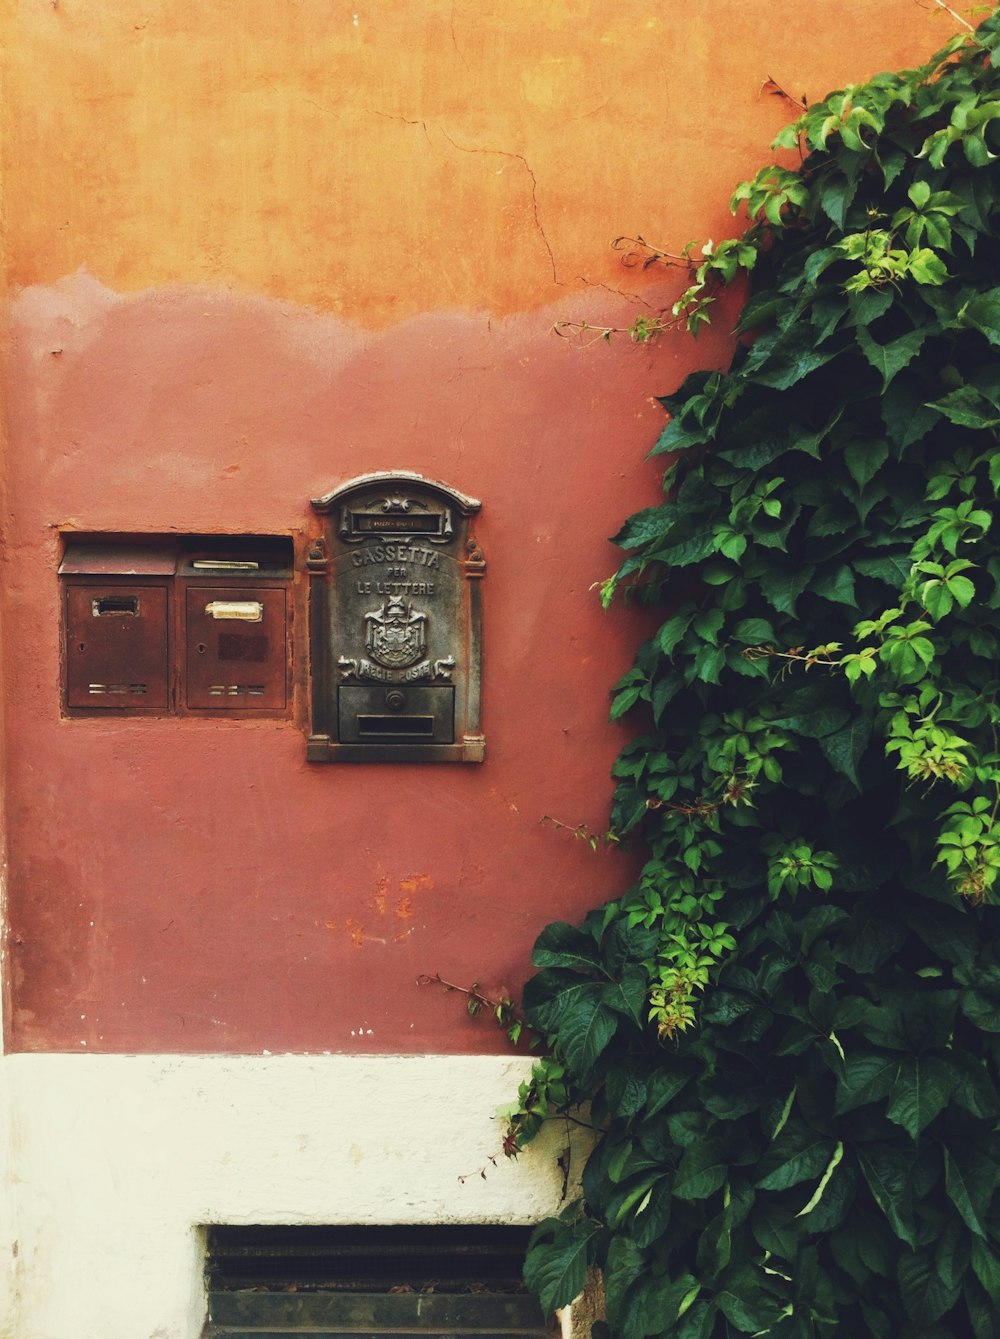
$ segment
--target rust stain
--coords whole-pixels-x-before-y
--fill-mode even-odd
[[[362,948],[364,943],[365,936],[363,927],[352,919],[349,916],[344,923],[344,927],[350,935],[353,944],[355,948]]]
[[[405,920],[411,918],[414,914],[410,897],[403,897],[397,903],[395,909],[395,914],[397,918]]]
[[[425,873],[404,878],[399,881],[399,891],[403,894],[413,894],[423,891],[432,891],[434,887],[431,877]]]
[[[333,931],[337,930],[338,926],[338,922],[334,920],[329,920],[324,922],[324,928]]]
[[[384,916],[386,913],[386,908],[390,885],[390,881],[387,875],[383,873],[378,876],[376,886],[376,890],[373,902],[374,909],[379,916]]]

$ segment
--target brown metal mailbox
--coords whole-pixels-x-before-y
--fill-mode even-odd
[[[240,548],[188,555],[178,574],[184,588],[184,704],[192,711],[280,711],[286,706],[288,673],[288,590],[292,569],[279,550],[266,548]]]
[[[64,640],[64,707],[70,715],[99,713],[286,714],[288,706],[292,553],[291,540],[278,538],[162,537],[139,543],[110,535],[91,542],[68,539],[59,572],[62,587]]]
[[[480,728],[481,641],[480,580],[487,564],[470,530],[470,519],[482,505],[445,485],[406,471],[363,475],[312,502],[325,527],[309,554],[311,626],[312,727],[306,758],[315,762],[402,761],[482,762],[486,744]]]
[[[170,584],[177,560],[174,552],[124,544],[113,549],[69,543],[59,570],[63,583],[64,619],[64,694],[67,710],[162,712],[168,708],[170,693]]]
[[[282,709],[286,701],[285,647],[286,643],[286,598],[284,590],[225,588],[190,586],[186,591],[186,705],[193,709],[259,708]]]

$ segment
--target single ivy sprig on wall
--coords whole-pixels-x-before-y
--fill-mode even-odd
[[[540,936],[523,1001],[527,1020],[549,1043],[510,1120],[509,1146],[522,1145],[554,1111],[585,1101],[602,1136],[584,1172],[582,1200],[537,1229],[525,1274],[548,1308],[571,1301],[591,1263],[603,1268],[610,1330],[624,1339],[731,1339],[735,1336],[993,1339],[1000,1333],[1000,1028],[1000,704],[1000,545],[993,517],[1000,469],[1000,21],[996,13],[918,70],[880,75],[807,108],[776,145],[800,153],[801,167],[768,166],[733,196],[749,220],[744,236],[675,257],[695,270],[671,317],[696,331],[719,284],[750,276],[737,351],[729,370],[696,372],[662,402],[670,418],[655,450],[666,458],[665,501],[630,518],[617,538],[627,557],[601,592],[607,602],[623,584],[637,600],[663,610],[663,622],[616,688],[612,715],[634,713],[643,731],[618,758],[612,832],[643,841],[649,856],[637,885],[575,926],[552,924]]]

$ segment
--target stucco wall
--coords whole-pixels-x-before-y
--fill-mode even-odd
[[[17,1171],[12,1195],[18,1218],[14,1295],[0,1317],[0,1337],[16,1339],[196,1339],[204,1319],[204,1224],[412,1224],[454,1222],[531,1222],[559,1206],[564,1174],[557,1161],[567,1146],[567,1131],[559,1125],[516,1163],[487,1160],[497,1150],[496,1108],[507,1100],[526,1070],[524,1062],[494,1057],[159,1057],[20,1055],[6,1060]],[[574,1132],[573,1173],[582,1167],[581,1143]]]
[[[466,1021],[452,999],[413,986],[420,972],[511,988],[525,975],[531,940],[549,918],[574,916],[628,884],[628,856],[598,856],[541,818],[603,828],[611,762],[626,732],[606,722],[607,690],[628,664],[643,626],[624,604],[604,616],[592,589],[617,563],[608,539],[628,513],[657,497],[656,469],[642,459],[662,420],[652,394],[670,389],[690,366],[727,358],[727,312],[697,348],[680,332],[652,348],[560,341],[550,332],[559,317],[618,323],[671,300],[684,278],[624,268],[609,239],[641,231],[667,247],[730,229],[725,207],[731,184],[754,168],[792,107],[763,87],[769,75],[797,97],[927,52],[945,33],[913,0],[816,0],[808,6],[721,0],[709,5],[454,3],[184,5],[165,0],[25,0],[5,6],[4,218],[10,289],[3,615],[17,652],[4,660],[10,885],[8,1045],[18,1050],[254,1051],[258,1049],[460,1051],[501,1048],[501,1038]],[[313,517],[308,500],[357,474],[384,468],[416,469],[484,500],[475,532],[487,555],[484,703],[487,761],[482,767],[311,766],[303,761],[308,677],[299,597],[294,721],[60,719],[57,567],[61,537],[74,531],[278,533],[294,537],[300,569]]]

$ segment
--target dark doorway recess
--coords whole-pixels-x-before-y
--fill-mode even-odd
[[[456,1339],[538,1339],[551,1333],[536,1301],[526,1291],[520,1277],[530,1228],[486,1225],[447,1225],[428,1227],[252,1227],[212,1226],[208,1230],[209,1317],[203,1339],[277,1339],[282,1335],[308,1335],[318,1339],[432,1339],[432,1335]]]

